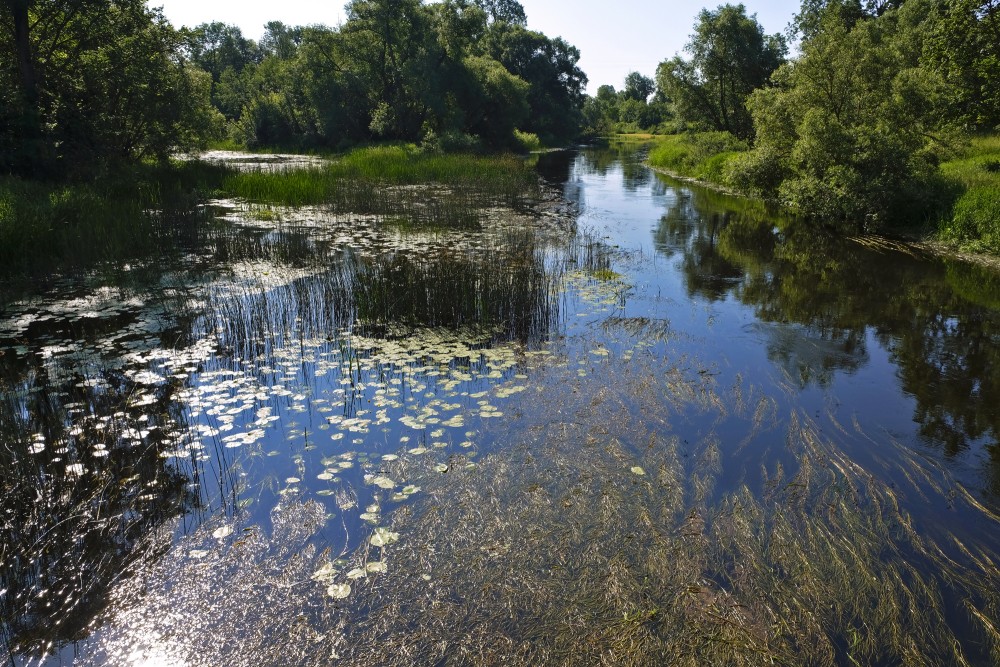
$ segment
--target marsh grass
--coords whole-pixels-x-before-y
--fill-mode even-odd
[[[88,268],[100,262],[118,262],[162,256],[187,240],[207,218],[197,204],[217,188],[227,170],[196,161],[166,166],[142,165],[128,172],[104,175],[92,183],[62,184],[25,181],[14,177],[0,177],[0,274],[55,273]]]
[[[547,339],[560,319],[559,291],[564,264],[550,259],[532,231],[507,232],[480,245],[421,255],[402,252],[363,256],[349,252],[332,259],[332,265],[322,270],[307,267],[276,288],[254,280],[241,281],[209,298],[206,308],[206,327],[243,358],[253,358],[274,346],[286,345],[286,332],[297,331],[306,338],[322,338],[349,329],[363,335],[378,335],[415,328],[485,331],[493,342],[516,340],[533,344]]]
[[[384,215],[443,224],[466,224],[477,219],[483,209],[497,205],[516,206],[537,189],[537,180],[531,167],[516,156],[479,156],[468,154],[432,154],[401,146],[389,146],[356,150],[321,167],[291,170],[283,172],[247,171],[231,174],[221,185],[227,195],[254,202],[292,206],[323,205],[334,211]]]

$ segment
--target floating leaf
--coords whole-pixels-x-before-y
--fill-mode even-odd
[[[356,579],[363,578],[367,576],[366,570],[361,568],[355,568],[348,572],[345,576],[349,579]]]
[[[370,562],[366,564],[366,571],[372,573],[383,573],[387,571],[387,565],[382,561],[377,561],[375,562]]]
[[[443,463],[439,463],[434,466],[434,469],[438,472],[442,473],[446,473],[449,469],[448,465]]]
[[[336,599],[343,599],[347,597],[351,594],[352,589],[349,584],[344,583],[342,584],[333,584],[327,588],[327,594]]]
[[[233,527],[226,525],[228,526],[223,526],[217,529],[213,532],[213,537],[220,539],[227,537],[233,533]]]
[[[371,483],[383,489],[391,489],[395,487],[395,482],[391,479],[387,477],[383,476],[377,476],[372,479]]]
[[[383,547],[399,540],[399,534],[391,531],[388,528],[380,527],[375,529],[370,541],[373,546],[379,547]]]
[[[646,474],[643,468],[639,466],[634,466],[631,468],[631,472],[637,475],[644,475]]]
[[[329,580],[336,575],[337,571],[333,563],[327,562],[322,567],[315,571],[311,577],[314,580],[324,582]]]

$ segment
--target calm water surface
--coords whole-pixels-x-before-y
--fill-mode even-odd
[[[13,665],[411,664],[570,663],[896,664],[902,659],[990,665],[1000,640],[997,557],[1000,540],[1000,276],[974,266],[919,255],[888,242],[837,239],[784,221],[759,206],[655,175],[641,165],[642,151],[628,146],[543,156],[538,170],[572,207],[483,208],[480,229],[452,231],[312,209],[263,212],[231,202],[213,203],[213,223],[167,266],[135,265],[53,280],[8,298],[0,311],[0,653]]]

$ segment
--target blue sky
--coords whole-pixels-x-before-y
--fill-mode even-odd
[[[598,86],[609,82],[619,89],[626,74],[633,69],[652,77],[658,63],[681,51],[693,28],[695,17],[704,5],[713,8],[724,2],[688,3],[669,0],[572,0],[520,0],[527,14],[529,27],[553,37],[560,36],[581,50],[580,66],[589,77],[588,93],[594,94]],[[335,27],[343,18],[342,3],[311,0],[282,0],[278,2],[257,2],[242,0],[152,0],[149,6],[162,6],[166,16],[175,26],[192,25],[214,20],[238,25],[249,38],[259,38],[267,21],[279,20],[292,25],[323,23]],[[782,32],[800,6],[799,0],[749,0],[744,2],[749,13],[755,14],[767,33]]]

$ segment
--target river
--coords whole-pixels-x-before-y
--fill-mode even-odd
[[[543,154],[537,166],[549,192],[547,203],[477,210],[478,224],[455,229],[307,208],[263,211],[234,202],[213,202],[201,212],[208,223],[169,264],[143,262],[46,280],[8,296],[0,312],[0,612],[0,653],[13,665],[133,665],[137,667],[320,664],[995,664],[1000,655],[1000,276],[982,267],[927,255],[887,239],[847,239],[783,219],[763,206],[655,174],[643,166],[640,144]],[[413,197],[447,197],[447,193],[415,188]]]

